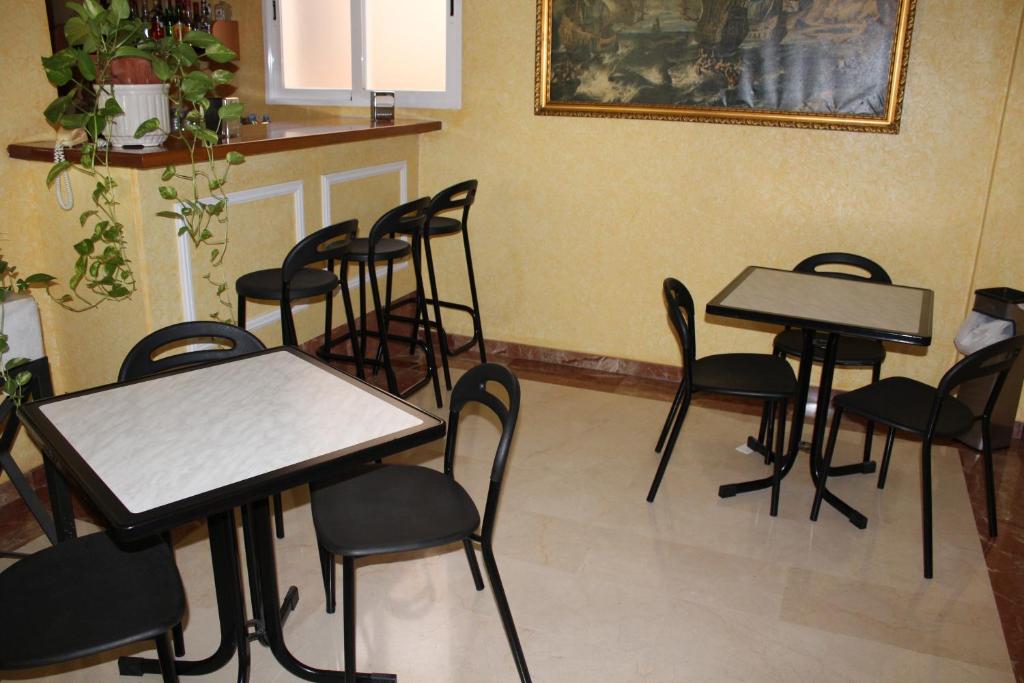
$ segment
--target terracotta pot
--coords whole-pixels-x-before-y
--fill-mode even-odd
[[[163,83],[155,74],[149,61],[140,57],[121,57],[113,59],[110,63],[110,82],[114,84],[129,85],[153,85]]]

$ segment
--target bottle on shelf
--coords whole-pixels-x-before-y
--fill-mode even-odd
[[[201,11],[202,15],[202,22],[203,30],[208,33],[212,33],[212,29],[213,19],[211,10],[209,0],[202,0],[202,7]]]
[[[181,0],[177,0],[174,15],[174,22],[172,26],[172,34],[176,40],[181,41],[186,33],[189,31],[189,21],[186,8],[182,4]]]
[[[157,0],[150,15],[150,19],[148,37],[153,40],[159,40],[167,35],[164,20],[164,13],[162,4]]]

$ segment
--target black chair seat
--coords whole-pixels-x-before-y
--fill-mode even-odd
[[[391,238],[380,238],[376,245],[375,252],[375,260],[388,260],[401,258],[412,253],[411,243],[402,240]],[[352,243],[348,255],[349,260],[366,262],[369,258],[369,240],[365,238],[356,238]]]
[[[0,601],[4,615],[0,622],[0,669],[21,669],[53,664],[90,655],[163,634],[180,621],[184,612],[185,600],[180,578],[167,545],[157,538],[142,546],[118,547],[106,533],[97,533],[51,547],[17,562],[0,575]]]
[[[442,216],[434,216],[429,222],[426,231],[429,236],[434,236],[452,234],[460,232],[463,224],[458,219]]]
[[[891,377],[856,390],[839,395],[833,400],[836,406],[876,422],[924,436],[933,403],[939,395],[935,388],[912,379],[903,377]],[[974,422],[974,415],[966,405],[950,395],[943,403],[936,427],[936,435],[944,437],[956,436],[968,430]]]
[[[765,399],[793,397],[797,388],[797,379],[789,363],[782,359],[764,354],[740,353],[710,355],[695,361],[693,369],[693,390],[707,391],[715,393]]]
[[[282,272],[280,268],[271,268],[247,273],[236,280],[236,291],[249,298],[280,300],[282,288]],[[333,272],[321,269],[302,268],[295,275],[290,283],[289,293],[292,300],[320,295],[331,292],[338,286],[339,280]]]
[[[885,349],[881,343],[875,340],[853,337],[841,336],[838,341],[836,365],[874,365],[882,362],[885,357]],[[775,337],[774,346],[776,353],[783,353],[790,356],[798,357],[802,354],[803,346],[803,331],[796,329],[782,331]],[[824,345],[827,340],[827,335],[815,335],[814,361],[821,363],[824,359],[825,350]]]
[[[442,473],[425,467],[397,465],[369,465],[354,469],[342,480],[312,488],[311,505],[319,544],[334,554],[353,557],[434,547],[462,539],[475,530],[480,524],[479,513],[468,493],[454,480]]]

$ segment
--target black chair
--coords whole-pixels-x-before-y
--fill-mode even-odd
[[[819,469],[818,485],[810,519],[817,520],[841,420],[844,413],[852,413],[889,427],[884,456],[878,479],[878,488],[884,488],[896,429],[922,437],[921,462],[923,563],[925,579],[933,577],[931,466],[931,446],[936,437],[951,438],[968,431],[976,421],[980,421],[987,497],[988,529],[991,538],[997,535],[994,477],[990,437],[990,416],[1007,374],[1024,347],[1024,335],[993,344],[966,357],[949,369],[935,388],[912,379],[903,377],[890,377],[862,388],[837,396],[834,400],[834,412],[824,459]],[[988,399],[980,414],[952,395],[952,391],[968,380],[995,376]]]
[[[401,205],[386,212],[373,225],[367,237],[354,239],[341,258],[342,290],[346,301],[351,301],[346,274],[349,263],[354,262],[358,265],[359,281],[359,329],[351,323],[347,333],[322,347],[318,352],[321,357],[344,362],[356,361],[357,367],[368,366],[385,371],[389,393],[404,397],[432,381],[437,406],[441,407],[442,401],[431,335],[426,333],[421,340],[417,334],[418,326],[426,317],[419,253],[422,230],[430,200],[424,197]],[[388,340],[405,341],[413,347],[419,346],[424,351],[427,369],[423,378],[407,388],[399,389]],[[414,304],[415,310],[414,319],[391,314],[394,265],[396,261],[411,255],[415,280]],[[366,286],[367,270],[371,271],[369,279],[377,326],[376,330],[369,329],[367,322]],[[408,321],[417,320],[409,337],[400,335],[390,328],[392,321]],[[386,264],[385,297],[381,297],[376,268],[381,262]],[[334,353],[331,347],[350,340],[353,356]],[[367,352],[367,341],[372,336],[379,341],[373,358]],[[410,235],[410,240],[395,239],[395,235]]]
[[[686,287],[673,277],[664,280],[663,289],[669,316],[682,347],[683,363],[683,376],[658,440],[656,451],[664,450],[647,498],[648,502],[653,502],[666,469],[691,401],[692,394],[699,391],[755,399],[764,401],[769,418],[766,444],[770,445],[773,439],[774,422],[777,417],[778,431],[775,456],[770,458],[774,465],[771,507],[773,516],[777,513],[781,469],[785,439],[785,423],[788,401],[797,395],[797,379],[790,365],[782,358],[766,354],[735,353],[717,354],[696,360],[696,347],[693,299]]]
[[[158,539],[127,545],[118,545],[104,532],[66,541],[26,557],[0,573],[0,602],[3,606],[3,617],[0,621],[0,670],[19,670],[47,666],[85,657],[146,640],[155,640],[163,681],[178,682],[172,650],[170,629],[181,621],[185,608],[185,598],[180,577],[169,547]]]
[[[357,233],[358,221],[352,219],[323,228],[301,239],[288,253],[280,268],[270,268],[249,273],[238,278],[235,285],[238,301],[238,325],[244,328],[246,319],[246,299],[278,300],[280,306],[283,344],[295,346],[298,342],[290,303],[295,300],[325,295],[325,348],[331,348],[333,291],[339,286],[339,279],[333,271],[334,263],[341,260]],[[354,324],[351,304],[345,288],[343,300],[346,311],[346,320],[351,330]],[[307,266],[324,261],[326,268],[311,268]],[[362,374],[361,363],[357,368],[360,378]]]
[[[885,284],[892,284],[891,278],[881,266],[868,258],[853,254],[840,252],[818,254],[804,259],[794,268],[794,272],[812,273],[830,277],[855,280],[863,280]],[[872,371],[872,382],[879,382],[881,366],[886,354],[884,346],[879,341],[855,337],[841,336],[838,341],[835,365],[849,367],[870,367]],[[803,334],[801,330],[788,328],[776,335],[773,345],[774,352],[776,356],[800,358],[803,348]],[[814,339],[814,361],[823,363],[828,333],[817,332]],[[872,448],[873,425],[870,421],[867,425],[863,456],[863,462],[869,462]],[[759,440],[764,439],[768,416],[765,411],[759,433]],[[829,268],[831,266],[843,266],[861,271],[857,273]]]
[[[481,364],[487,362],[468,232],[469,211],[474,202],[478,184],[477,180],[468,180],[444,189],[431,199],[426,226],[422,234],[429,282],[432,296],[424,300],[433,309],[434,317],[429,323],[438,333],[440,355],[446,387],[452,389],[448,358],[464,352],[476,344],[479,351]],[[441,299],[438,293],[431,244],[432,238],[460,233],[462,237],[471,301],[470,305]],[[471,338],[457,348],[451,349],[441,317],[442,307],[463,312],[470,316],[474,330]],[[461,218],[439,215],[461,209]]]
[[[312,486],[311,505],[320,553],[328,613],[335,610],[334,555],[343,556],[344,649],[346,681],[355,681],[355,559],[371,555],[418,550],[462,541],[477,591],[484,589],[472,542],[480,543],[485,566],[520,679],[525,683],[531,680],[493,554],[492,537],[504,473],[519,410],[520,390],[516,377],[506,368],[491,363],[473,368],[459,379],[452,393],[443,472],[419,466],[395,465],[367,465],[348,470],[342,480]],[[482,526],[477,507],[465,489],[454,478],[454,458],[460,415],[465,405],[479,402],[494,412],[501,424],[501,433],[494,458]],[[507,395],[507,404],[487,387],[488,382],[498,383]]]

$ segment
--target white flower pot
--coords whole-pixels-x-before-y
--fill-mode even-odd
[[[99,93],[100,106],[110,98],[110,89],[124,113],[113,119],[103,133],[106,138],[113,146],[120,147],[128,145],[159,146],[166,140],[170,126],[168,88],[167,84],[117,85],[102,86]],[[133,136],[140,124],[151,118],[159,119],[160,129],[137,139]]]
[[[10,295],[2,304],[3,330],[8,337],[9,351],[3,355],[5,361],[15,358],[38,359],[44,357],[44,349],[38,307],[32,295],[25,292]]]

